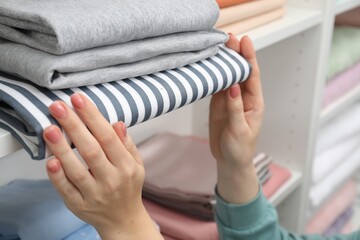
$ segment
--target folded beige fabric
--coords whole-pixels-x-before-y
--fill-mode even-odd
[[[239,4],[246,2],[252,1],[256,1],[254,0],[216,0],[220,8],[223,8]]]
[[[360,28],[360,7],[359,7],[352,10],[339,15],[336,17],[335,22],[336,25],[344,25],[355,26],[359,26]]]
[[[232,23],[247,19],[279,8],[285,5],[286,0],[271,0],[273,1],[265,0],[256,0],[258,1],[253,1],[221,9],[220,11],[220,15],[215,26],[220,27]]]
[[[238,34],[252,29],[278,19],[284,16],[286,12],[286,11],[285,7],[282,7],[275,10],[250,18],[234,23],[218,28],[222,30],[229,33]]]

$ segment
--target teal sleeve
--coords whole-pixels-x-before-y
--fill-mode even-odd
[[[289,232],[279,226],[277,213],[275,208],[268,202],[260,190],[258,194],[254,200],[246,204],[242,205],[231,204],[227,203],[217,194],[216,201],[217,199],[216,208],[216,220],[219,232],[220,239],[223,240],[298,240],[360,240],[360,231],[347,236],[341,235],[326,238],[319,235],[297,235]]]

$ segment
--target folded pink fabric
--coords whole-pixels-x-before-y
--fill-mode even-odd
[[[217,179],[216,166],[216,161],[212,155],[207,141],[191,136],[182,136],[170,133],[160,133],[137,145],[138,149],[142,157],[146,172],[145,181],[143,189],[143,196],[155,202],[160,204],[190,215],[209,220],[214,219],[213,210],[215,202],[214,191]],[[253,160],[259,179],[265,182],[270,175],[268,171],[269,165],[273,159],[265,154],[257,154]]]
[[[270,1],[266,0],[256,0],[258,1],[253,1],[221,9],[219,17],[215,26],[220,27],[225,25],[243,20],[260,15],[269,11],[277,9],[285,5],[286,0],[274,0]]]
[[[269,169],[272,175],[272,177],[263,184],[263,192],[265,197],[269,199],[291,176],[291,172],[287,169],[278,165],[274,164],[270,164]]]
[[[219,240],[218,233],[216,223],[213,221],[204,221],[184,215],[161,206],[151,202],[145,199],[143,199],[144,204],[151,217],[160,227],[161,233],[169,237],[168,239],[195,240]]]
[[[336,25],[345,25],[356,26],[360,26],[360,7],[354,9],[339,15],[336,17],[335,22]]]
[[[348,234],[352,233],[353,229],[353,225],[352,224],[353,220],[351,218],[345,225],[341,231],[341,234]]]
[[[193,138],[181,136],[170,133],[160,133],[137,145],[138,149],[142,157],[146,172],[144,187],[153,189],[164,190],[168,193],[173,193],[174,195],[181,194],[184,198],[188,197],[192,200],[192,196],[197,196],[200,198],[209,199],[214,193],[214,187],[216,184],[216,161],[212,155],[210,149],[209,144],[195,140]]]
[[[284,16],[286,12],[286,11],[285,7],[282,7],[275,10],[270,11],[254,17],[248,18],[244,20],[226,25],[219,28],[221,30],[225,32],[229,32],[235,34],[239,34],[252,29],[268,23],[276,20]]]
[[[325,206],[314,216],[311,218],[306,227],[306,233],[311,234],[320,234],[327,230],[337,218],[347,209],[354,203],[356,196],[356,185],[353,181],[349,181]]]
[[[324,109],[326,107],[345,94],[356,86],[360,84],[360,62],[359,62],[339,75],[338,75],[331,80],[329,80],[325,88],[324,96],[323,101],[323,105]]]
[[[164,234],[163,233],[163,238],[166,240],[178,240],[180,239],[176,239],[168,236]]]

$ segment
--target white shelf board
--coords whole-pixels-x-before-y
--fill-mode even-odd
[[[295,189],[301,185],[303,175],[302,174],[302,173],[295,171],[291,171],[291,177],[287,182],[282,185],[280,189],[269,199],[269,202],[273,204],[275,206],[279,205],[284,199],[292,193]]]
[[[20,144],[11,136],[10,132],[7,131],[3,129],[0,129],[0,158],[1,158],[18,150],[21,148]]]
[[[328,106],[324,109],[322,111],[320,115],[321,119],[321,122],[324,123],[336,116],[340,112],[348,107],[357,100],[360,99],[360,84],[354,88],[348,92],[348,93],[337,100]]]
[[[271,22],[267,24],[246,32],[239,34],[237,38],[241,38],[244,35],[248,35],[253,41],[256,50],[259,50],[294,35],[302,32],[321,23],[322,19],[322,13],[320,10],[300,8],[296,7],[292,7],[288,6],[284,17],[275,21]]]
[[[340,0],[336,2],[335,14],[337,15],[352,9],[356,7],[360,6],[360,0]]]

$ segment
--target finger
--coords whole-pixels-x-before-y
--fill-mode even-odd
[[[112,126],[103,116],[93,104],[92,102],[88,100],[85,96],[76,93],[71,96],[71,100],[74,107],[77,113],[89,129],[100,145],[107,157],[110,162],[116,166],[119,166],[129,159],[128,156],[127,151],[120,139],[118,137]]]
[[[251,106],[252,110],[257,110],[263,108],[263,95],[261,85],[260,74],[260,70],[257,62],[255,50],[251,40],[248,36],[244,36],[241,40],[240,45],[240,54],[250,63],[252,67],[252,71],[250,76],[248,80],[242,83],[241,84],[241,88],[244,96],[247,95],[251,96],[257,102],[252,102]],[[247,102],[244,101],[245,107],[247,109]]]
[[[47,169],[47,173],[49,178],[56,190],[57,190],[64,200],[64,201],[74,205],[74,203],[77,205],[83,201],[83,197],[79,191],[69,180],[66,176],[64,169],[63,169],[59,160],[55,158],[48,160],[46,167]]]
[[[141,158],[136,146],[133,142],[131,137],[128,133],[127,135],[127,130],[126,125],[122,122],[118,122],[114,124],[113,127],[118,137],[124,145],[127,150],[135,160],[138,164],[143,165]]]
[[[229,37],[229,39],[226,43],[226,46],[230,48],[239,53],[240,51],[240,43],[238,39],[237,40],[236,36],[231,33],[228,33]]]
[[[64,129],[74,145],[75,145],[80,154],[93,173],[95,178],[107,175],[108,170],[111,165],[107,159],[105,154],[97,141],[94,137],[89,131],[81,120],[65,103],[59,101],[53,103],[49,108],[50,112]]]
[[[86,194],[91,194],[92,192],[94,181],[90,174],[85,167],[76,156],[70,147],[60,130],[57,126],[52,125],[44,130],[44,138],[49,148],[55,156],[60,162],[65,175],[79,190],[83,196]]]

